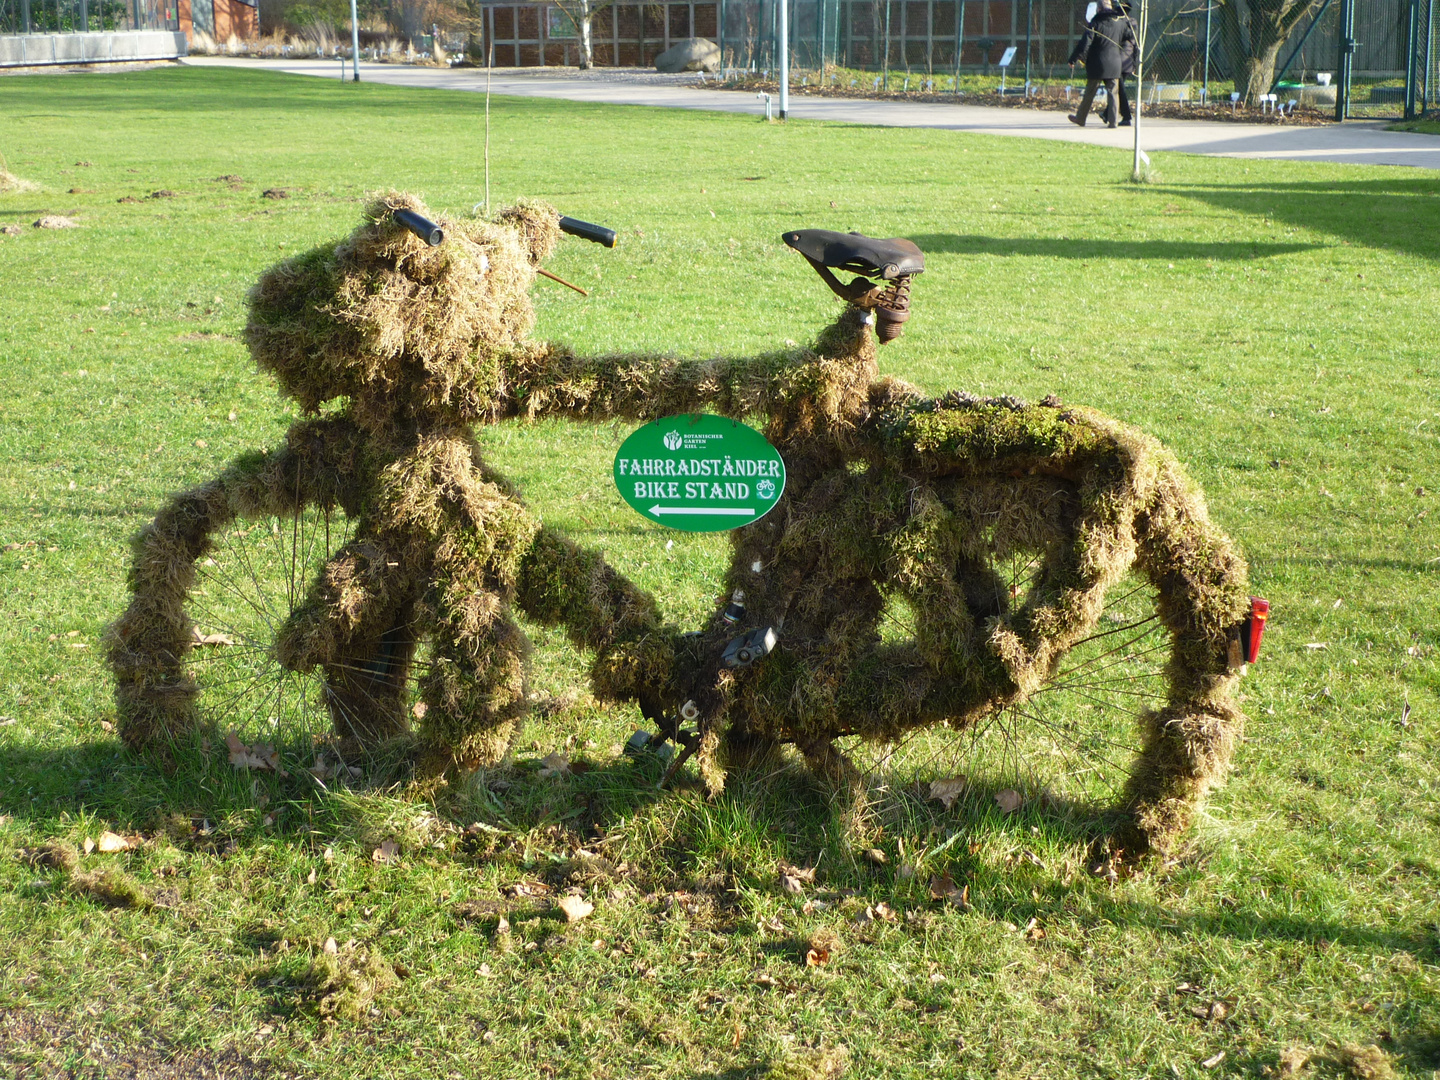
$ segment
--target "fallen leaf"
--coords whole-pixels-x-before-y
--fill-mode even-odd
[[[1201,1062],[1201,1067],[1207,1069],[1212,1069],[1216,1067],[1226,1058],[1226,1051],[1221,1051],[1213,1056]]]
[[[239,769],[271,769],[270,763],[241,740],[232,729],[226,734],[224,739],[229,755],[229,763]]]
[[[873,911],[876,918],[880,920],[890,922],[897,921],[898,915],[888,903],[884,902],[880,902],[874,906]]]
[[[930,781],[928,799],[940,801],[947,810],[951,808],[953,803],[964,791],[968,782],[966,778],[961,776]]]
[[[322,856],[325,862],[328,863],[332,862],[334,858],[334,853],[333,848],[327,846],[323,851]]]
[[[569,774],[570,770],[570,763],[568,759],[558,752],[554,752],[542,759],[542,766],[537,775],[544,778]]]
[[[1037,918],[1032,917],[1027,924],[1024,931],[1024,935],[1027,940],[1035,941],[1044,940],[1045,936],[1045,930],[1040,926]]]
[[[1304,647],[1310,650],[1324,650],[1328,648],[1328,643],[1320,642],[1314,642],[1310,643],[1306,643]]]
[[[314,868],[312,868],[306,878],[306,883],[313,886],[317,881],[318,877],[317,872]]]
[[[994,798],[1002,813],[1007,815],[1016,811],[1024,804],[1023,796],[1016,789],[1005,789],[996,793]]]
[[[192,645],[199,646],[231,646],[236,644],[235,640],[231,637],[222,633],[216,633],[208,634],[202,633],[198,627],[193,627],[192,632]]]
[[[929,894],[932,900],[941,900],[953,903],[965,910],[969,910],[968,895],[968,885],[958,888],[950,873],[946,872],[943,876],[932,877],[929,886]]]
[[[814,882],[816,872],[814,867],[802,869],[782,861],[778,866],[781,886],[788,892],[798,894],[803,892],[803,885]]]
[[[93,839],[87,836],[83,842],[83,849],[86,854],[91,853],[96,847],[95,842]]]
[[[336,940],[332,937],[328,937],[324,943],[323,950],[326,954],[333,955],[338,955],[339,949]]]
[[[98,850],[103,853],[112,853],[127,850],[132,846],[124,837],[107,830],[101,833],[97,846]]]
[[[571,923],[579,921],[589,916],[594,910],[594,905],[578,896],[569,895],[561,897],[556,904],[566,917],[566,921]]]
[[[881,849],[875,848],[870,848],[863,851],[863,857],[872,864],[878,866],[883,866],[887,864],[888,860],[886,855]]]
[[[806,967],[817,967],[825,965],[830,959],[830,950],[826,948],[810,948],[806,954]]]
[[[497,935],[504,935],[509,934],[511,930],[511,926],[507,918],[502,915],[498,919],[496,929]]]
[[[375,863],[384,865],[394,862],[398,853],[398,845],[392,840],[385,840],[376,848],[372,852],[372,859]]]
[[[412,707],[411,712],[415,719],[420,720],[424,718],[428,710],[428,705],[423,701],[417,701]]]

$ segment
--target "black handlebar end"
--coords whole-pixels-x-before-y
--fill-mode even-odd
[[[414,211],[402,208],[393,210],[391,215],[395,221],[407,229],[431,247],[440,245],[444,238],[444,232],[438,225]]]
[[[617,240],[617,235],[615,231],[606,227],[586,222],[566,216],[561,216],[559,226],[564,233],[592,241],[608,248],[614,248]]]

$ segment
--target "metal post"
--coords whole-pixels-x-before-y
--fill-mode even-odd
[[[1354,53],[1358,44],[1354,39],[1354,0],[1341,0],[1341,20],[1338,65],[1338,79],[1335,117],[1338,122],[1348,118]]]
[[[724,78],[725,65],[724,42],[725,20],[725,0],[718,0],[717,7],[717,42],[720,55],[720,68],[721,78]],[[612,64],[617,64],[616,60],[612,57]],[[612,19],[615,17],[612,12]]]
[[[1026,9],[1027,22],[1025,44],[1026,55],[1025,60],[1025,94],[1028,101],[1031,90],[1031,37],[1033,21],[1032,15],[1033,11],[1033,0],[1027,0]]]
[[[1210,57],[1212,38],[1212,22],[1213,0],[1207,0],[1205,15],[1205,49],[1203,73],[1203,100],[1208,106],[1209,100],[1209,87]],[[1141,90],[1137,84],[1137,98]]]
[[[1416,105],[1417,57],[1419,46],[1419,0],[1410,0],[1407,39],[1407,56],[1404,119],[1411,120],[1415,119],[1417,114]]]
[[[965,0],[959,0],[958,5],[956,33],[955,66],[955,80],[954,91],[957,97],[960,91],[959,85],[961,70],[961,56],[963,48],[963,27]]]
[[[358,64],[359,49],[358,26],[358,16],[356,0],[351,0],[352,34],[352,70],[353,74],[352,81],[358,83],[360,79]]]
[[[1435,49],[1436,0],[1429,0],[1426,22],[1427,28],[1426,39],[1425,84],[1425,95],[1421,114],[1428,114],[1430,104],[1438,98],[1435,77],[1437,68]]]
[[[882,92],[888,92],[888,77],[889,57],[891,41],[891,0],[885,0],[884,37],[884,54],[882,64]]]
[[[786,121],[788,114],[788,88],[789,66],[788,62],[789,38],[789,13],[788,0],[778,0],[779,6],[778,20],[779,54],[778,72],[779,82],[779,108],[781,121]]]
[[[88,4],[87,0],[80,0],[79,9],[80,7],[80,22],[79,31],[84,32],[89,32],[89,21]]]
[[[823,86],[824,82],[825,62],[826,16],[825,0],[817,0],[816,4],[819,21],[818,31],[819,61],[819,83]]]

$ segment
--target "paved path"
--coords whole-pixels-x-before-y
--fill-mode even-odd
[[[1286,126],[1158,119],[1145,119],[1142,144],[1147,151],[1175,151],[1211,155],[1440,168],[1440,137],[1384,130],[1384,122],[1356,121],[1318,126]],[[930,103],[809,97],[791,93],[791,118],[903,127],[926,127],[988,134],[1043,138],[1125,148],[1134,145],[1130,129],[1108,130],[1094,123],[1082,130],[1069,123],[1064,112]],[[555,98],[588,102],[763,114],[763,104],[751,93],[695,89],[696,75],[665,76],[633,69],[601,69],[586,73],[550,68],[496,68],[490,84],[493,94]],[[391,85],[484,91],[487,73],[482,69],[445,69],[361,63],[361,79]],[[193,56],[184,62],[196,66],[238,66],[338,79],[338,62],[310,60],[280,61]]]

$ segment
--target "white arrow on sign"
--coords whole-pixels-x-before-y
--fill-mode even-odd
[[[720,508],[698,507],[663,507],[658,504],[649,508],[649,513],[657,515],[673,514],[696,515],[753,516],[756,511],[752,508]]]

